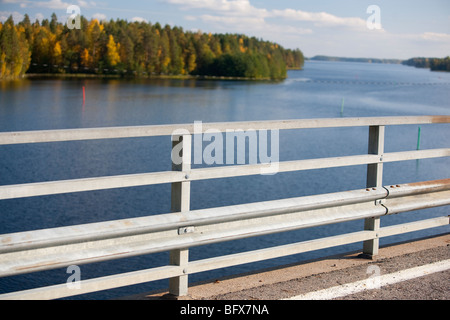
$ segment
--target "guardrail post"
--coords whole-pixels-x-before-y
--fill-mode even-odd
[[[171,212],[182,212],[190,210],[190,184],[189,180],[184,182],[172,183],[171,190]],[[172,170],[175,171],[189,172],[191,168],[191,152],[192,136],[190,135],[172,136],[172,151],[176,145],[182,144],[180,155],[182,160],[180,165],[172,162]],[[175,296],[185,296],[188,292],[188,276],[186,275],[181,276],[169,279],[169,293]],[[188,262],[188,249],[179,249],[170,251],[170,264],[172,265],[187,266]]]
[[[383,186],[383,158],[384,148],[385,126],[369,126],[369,135],[368,154],[377,154],[380,158],[380,162],[373,164],[369,164],[367,168],[367,175],[366,188],[375,188]],[[368,240],[363,242],[363,254],[371,258],[378,255],[379,243],[379,238],[374,238],[376,239]],[[370,230],[377,231],[380,227],[380,217],[375,218],[366,218],[364,224],[364,230]]]

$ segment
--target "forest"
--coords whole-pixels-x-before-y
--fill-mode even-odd
[[[286,79],[288,69],[302,69],[304,62],[303,53],[298,49],[286,49],[275,43],[239,34],[219,34],[185,31],[180,27],[162,26],[158,23],[153,24],[146,22],[129,22],[121,19],[106,21],[88,20],[81,15],[81,29],[69,29],[65,23],[58,22],[57,16],[53,14],[50,18],[32,23],[27,14],[21,22],[16,24],[11,16],[4,23],[0,23],[0,79],[10,79],[22,77],[26,74],[82,74],[132,76],[153,76],[170,75],[230,77],[261,79]]]

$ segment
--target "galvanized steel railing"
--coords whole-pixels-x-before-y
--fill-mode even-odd
[[[25,184],[0,186],[0,200],[57,194],[168,183],[172,184],[172,213],[146,217],[0,235],[0,273],[1,277],[166,251],[170,251],[170,262],[167,266],[82,281],[76,291],[66,284],[0,295],[0,299],[54,299],[169,278],[169,292],[175,295],[186,295],[188,290],[187,275],[200,272],[352,243],[363,242],[363,252],[369,255],[377,255],[379,238],[449,224],[449,216],[380,228],[380,216],[450,204],[450,179],[400,185],[382,186],[383,163],[450,156],[450,148],[384,153],[384,128],[390,125],[450,123],[450,116],[422,116],[416,117],[347,118],[202,124],[202,134],[211,128],[224,132],[228,129],[257,130],[271,130],[369,126],[369,154],[352,156],[280,162],[277,171],[283,172],[360,165],[367,165],[367,189],[191,211],[190,206],[190,181],[256,175],[268,164],[253,164],[191,169],[191,143],[194,125],[172,125],[0,133],[0,145],[82,140],[160,136],[171,135],[182,128],[187,133],[176,138],[183,147],[182,163],[173,167],[173,171]],[[365,219],[365,226],[363,231],[247,252],[194,261],[188,260],[188,249],[191,247],[353,220]]]

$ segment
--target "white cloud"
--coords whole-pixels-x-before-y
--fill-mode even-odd
[[[202,21],[218,31],[234,32],[241,33],[250,33],[252,35],[274,41],[281,42],[285,45],[296,47],[300,45],[300,36],[314,34],[321,32],[316,28],[326,28],[331,38],[335,32],[336,27],[341,30],[345,28],[351,31],[356,31],[364,33],[368,30],[366,21],[358,17],[341,17],[325,12],[309,12],[300,10],[288,9],[279,10],[273,9],[259,8],[251,4],[249,0],[165,0],[169,3],[180,6],[181,9],[186,11],[190,10],[189,15],[184,16],[187,21]],[[377,30],[373,32],[381,33],[385,30]]]
[[[146,18],[138,17],[134,17],[130,20],[133,22],[146,22],[147,24],[148,20],[144,19]]]
[[[75,4],[73,3],[64,2],[60,0],[36,1],[26,0],[2,0],[3,3],[14,4],[18,4],[21,8],[28,7],[41,7],[51,9],[62,10],[67,9],[68,6]],[[81,7],[91,7],[96,5],[96,3],[92,1],[88,3],[87,1],[79,0],[75,3]]]
[[[39,1],[19,0],[3,0],[4,3],[17,4],[18,4],[22,7],[43,7],[51,9],[65,9],[71,4],[63,2],[60,0]]]
[[[340,17],[324,12],[308,12],[299,10],[287,9],[282,10],[273,10],[270,14],[274,17],[279,17],[292,20],[308,22],[313,22],[317,26],[343,26],[355,28],[366,28],[366,21],[360,18],[356,17]]]
[[[16,11],[13,12],[9,11],[0,11],[0,22],[4,22],[12,15],[14,22],[17,23],[23,21],[25,15]],[[34,20],[32,16],[29,17],[32,23],[33,22],[37,19],[37,20],[41,21],[44,19],[44,15],[40,13],[37,13],[36,15],[35,13]]]
[[[315,26],[342,26],[356,28],[366,28],[366,20],[356,17],[340,17],[324,12],[308,12],[300,10],[289,9],[279,10],[268,10],[264,8],[258,8],[250,4],[250,0],[166,0],[170,3],[180,5],[184,10],[193,9],[204,9],[213,11],[225,16],[255,18],[263,19],[270,18],[279,18],[298,21],[311,22],[315,24]]]
[[[430,41],[445,42],[450,43],[450,34],[440,33],[426,32],[420,35],[420,37],[424,40]]]
[[[259,18],[255,17],[250,17],[228,16],[219,16],[207,15],[203,15],[199,17],[201,18],[200,19],[206,22],[218,23],[219,24],[224,24],[228,26],[234,26],[236,27],[242,25],[249,26],[260,26],[264,24],[265,23],[264,19]]]
[[[99,13],[97,13],[93,15],[92,18],[93,19],[99,20],[100,21],[107,20],[107,16],[105,14]]]
[[[36,19],[40,21],[42,21],[44,19],[44,15],[42,13],[38,13],[35,15],[35,19]]]
[[[183,10],[188,10],[192,9],[193,11],[206,10],[210,12],[207,14],[201,14],[197,16],[191,15],[186,15],[185,20],[192,21],[200,20],[213,26],[217,29],[229,32],[247,33],[251,32],[261,36],[268,37],[269,34],[275,38],[281,34],[297,34],[295,35],[312,33],[312,29],[281,25],[267,22],[267,18],[274,17],[274,13],[264,8],[258,8],[252,5],[249,0],[167,0],[167,2],[177,5],[180,5]]]
[[[16,23],[22,21],[24,17],[24,15],[18,12],[0,11],[0,22],[5,22],[12,14],[13,20]]]
[[[245,15],[252,16],[264,17],[268,16],[268,11],[264,9],[257,8],[251,5],[249,0],[167,0],[167,2],[174,4],[181,5],[183,9],[205,9],[214,11],[235,16],[237,15],[241,16]]]
[[[199,17],[202,21],[213,24],[218,28],[222,28],[227,31],[231,30],[235,30],[239,32],[243,30],[247,31],[264,33],[265,36],[272,35],[275,37],[280,34],[286,35],[289,34],[293,34],[297,35],[304,34],[310,34],[314,31],[308,29],[290,26],[283,26],[274,24],[270,24],[266,22],[263,18],[255,17],[224,16],[203,15]]]

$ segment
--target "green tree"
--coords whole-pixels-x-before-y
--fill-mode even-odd
[[[54,12],[51,16],[51,20],[49,24],[50,31],[54,34],[56,34],[58,25],[57,17],[55,13]]]

